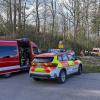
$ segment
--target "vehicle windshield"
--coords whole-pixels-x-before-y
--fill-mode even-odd
[[[52,62],[53,61],[53,57],[35,57],[33,60],[33,62],[40,63],[45,63]]]
[[[99,50],[93,50],[93,52],[99,52]]]
[[[0,46],[0,58],[5,58],[3,57],[7,58],[6,57],[16,56],[17,52],[17,47],[15,46]]]

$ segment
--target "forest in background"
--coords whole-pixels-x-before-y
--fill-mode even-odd
[[[94,47],[100,47],[100,0],[0,0],[0,38],[7,38],[5,39],[12,38],[20,38],[24,37],[25,38],[29,38],[35,42],[40,48],[57,48],[59,40],[63,40],[64,43],[66,48],[74,48],[74,50],[78,50],[85,49],[89,50],[93,48]]]

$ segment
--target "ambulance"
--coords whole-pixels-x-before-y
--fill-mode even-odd
[[[91,55],[96,56],[100,56],[100,48],[93,48],[92,53],[91,51]]]
[[[69,54],[66,52],[54,52],[50,53],[46,53],[40,54],[35,56],[31,64],[30,71],[29,70],[30,77],[37,81],[38,81],[42,79],[55,79],[60,83],[65,83],[66,80],[68,76],[75,73],[80,75],[82,72],[82,62],[74,56],[70,54]]]
[[[7,77],[11,75],[11,73],[20,71],[24,70],[28,70],[30,65],[30,63],[36,54],[38,54],[38,46],[33,42],[29,40],[24,38],[25,39],[11,40],[0,40],[0,75],[3,75]]]

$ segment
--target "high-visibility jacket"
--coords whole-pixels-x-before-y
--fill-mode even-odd
[[[64,44],[59,44],[58,47],[59,48],[63,49],[64,48]]]

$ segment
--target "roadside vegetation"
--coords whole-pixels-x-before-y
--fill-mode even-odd
[[[37,44],[40,49],[53,48],[58,48],[58,44],[60,40],[64,40],[63,41],[65,48],[73,48],[78,55],[79,55],[81,50],[85,50],[89,51],[93,49],[92,48],[96,47],[100,47],[100,0],[0,0],[0,39],[6,39],[11,38],[9,39],[24,38],[28,38],[32,40]],[[99,61],[92,60],[91,57],[87,59],[81,58],[83,62],[84,67],[84,71],[85,73],[90,72],[100,72],[100,59],[99,57]]]
[[[82,60],[83,64],[83,73],[95,73],[100,72],[100,57],[92,57],[89,56],[85,57],[81,57],[80,59]]]
[[[35,42],[41,48],[57,48],[58,42],[58,41],[63,40],[64,43],[66,48],[72,48],[77,52],[83,49],[86,50],[90,50],[94,47],[99,47],[100,45],[100,0],[0,0],[0,38],[7,38],[5,39],[12,38],[20,38],[24,37],[29,38]]]

